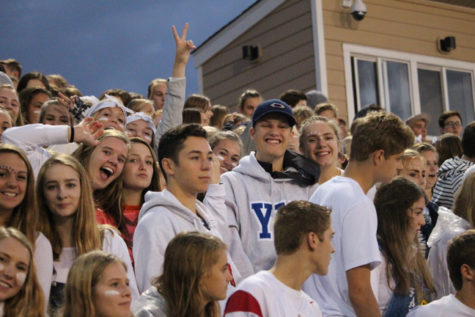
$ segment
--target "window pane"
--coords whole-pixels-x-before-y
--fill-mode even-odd
[[[359,91],[360,95],[359,105],[360,103],[360,109],[369,104],[373,103],[378,104],[377,71],[376,62],[360,60],[357,60]]]
[[[387,70],[389,101],[389,110],[404,120],[411,116],[411,100],[410,96],[408,66],[406,63],[393,62],[387,61],[386,64]]]
[[[447,70],[446,74],[447,76],[447,81],[449,100],[449,107],[451,110],[455,110],[459,111],[463,119],[463,124],[465,125],[470,122],[474,120],[473,88],[472,83],[471,74],[466,72],[461,72],[457,71]]]
[[[440,134],[440,130],[438,126],[438,117],[443,111],[443,107],[441,85],[441,75],[440,71],[422,69],[418,69],[419,90],[421,107],[421,111],[429,115],[430,117],[430,122],[428,128],[428,135],[436,136]]]

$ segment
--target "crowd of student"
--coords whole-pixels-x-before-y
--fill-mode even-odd
[[[13,59],[1,61],[0,117],[0,316],[407,316],[475,316],[475,121],[463,127],[461,115],[453,110],[440,115],[441,136],[433,142],[427,135],[428,117],[422,113],[405,121],[373,104],[359,111],[349,130],[346,121],[338,116],[337,109],[321,93],[288,90],[276,99],[265,100],[257,90],[248,89],[240,95],[237,113],[230,113],[227,107],[212,104],[207,97],[194,94],[185,99],[185,69],[194,43],[186,38],[188,24],[180,37],[173,26],[176,54],[171,78],[152,80],[146,97],[114,88],[97,97],[82,96],[59,75],[46,76],[35,72],[21,76],[21,65]]]

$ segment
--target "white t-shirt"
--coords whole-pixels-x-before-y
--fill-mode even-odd
[[[314,274],[304,283],[303,290],[319,303],[325,316],[356,316],[349,298],[346,274],[348,270],[369,264],[372,270],[380,264],[381,258],[376,236],[377,232],[377,214],[373,203],[366,195],[359,184],[351,178],[340,176],[336,176],[319,187],[309,200],[314,203],[331,208],[332,227],[335,233],[332,241],[335,251],[330,262],[328,273],[325,277]]]
[[[123,240],[119,235],[119,234],[112,229],[105,229],[102,248],[103,251],[114,255],[122,260],[127,265],[127,276],[129,279],[129,283],[133,299],[137,299],[139,295],[137,288],[134,271],[128,254],[128,250]],[[59,260],[54,262],[54,267],[55,271],[54,282],[65,284],[67,280],[68,273],[74,261],[77,257],[77,253],[75,247],[64,247],[62,250]]]
[[[461,317],[471,317],[475,316],[475,309],[473,309],[459,301],[454,295],[450,294],[438,300],[432,302],[426,305],[420,306],[411,312],[406,316],[411,317],[450,317],[454,316]]]
[[[311,298],[302,290],[298,291],[289,287],[281,282],[270,271],[262,271],[247,278],[239,284],[237,289],[228,300],[225,311],[223,316],[233,317],[256,316],[262,317],[297,316],[322,317],[321,311],[316,301]]]
[[[45,306],[46,308],[49,300],[51,284],[53,275],[53,254],[51,245],[48,239],[39,231],[35,243],[34,256],[34,260],[36,268],[38,281],[43,291],[45,299]]]
[[[388,304],[391,299],[393,294],[393,290],[391,290],[395,288],[395,281],[391,276],[390,280],[391,288],[389,287],[386,273],[387,261],[385,257],[381,254],[382,261],[380,265],[374,269],[371,273],[372,284],[376,286],[373,290],[378,303],[379,308],[382,312],[383,316]]]

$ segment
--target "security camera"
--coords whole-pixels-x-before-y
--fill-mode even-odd
[[[354,19],[358,21],[359,21],[363,20],[366,15],[367,11],[366,5],[364,4],[362,0],[354,0],[354,1],[351,7],[351,13]]]

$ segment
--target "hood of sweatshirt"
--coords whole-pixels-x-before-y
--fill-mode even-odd
[[[239,165],[232,170],[232,171],[255,178],[263,182],[268,181],[270,182],[272,179],[271,175],[265,171],[263,167],[260,165],[255,157],[255,153],[251,152],[250,154],[244,157],[239,161]]]
[[[473,165],[474,164],[469,161],[457,157],[446,160],[442,165],[441,165],[437,172],[439,178],[444,179],[449,179],[461,173],[463,174],[471,165]]]
[[[264,182],[273,180],[277,182],[283,181],[287,182],[289,181],[301,187],[305,187],[317,184],[320,173],[320,168],[315,162],[291,151],[286,151],[284,158],[284,171],[280,172],[272,172],[272,168],[270,163],[258,162],[254,151],[240,160],[239,165],[232,170],[241,174],[246,175]]]
[[[143,204],[139,214],[138,221],[147,213],[155,211],[157,207],[162,207],[173,213],[177,216],[182,218],[198,227],[209,225],[208,230],[213,227],[216,227],[216,222],[209,213],[203,203],[196,199],[196,210],[199,215],[199,217],[189,209],[182,204],[171,192],[166,189],[160,192],[154,192],[150,191],[145,194],[144,200],[144,204]],[[203,221],[207,224],[206,225],[202,223]]]

